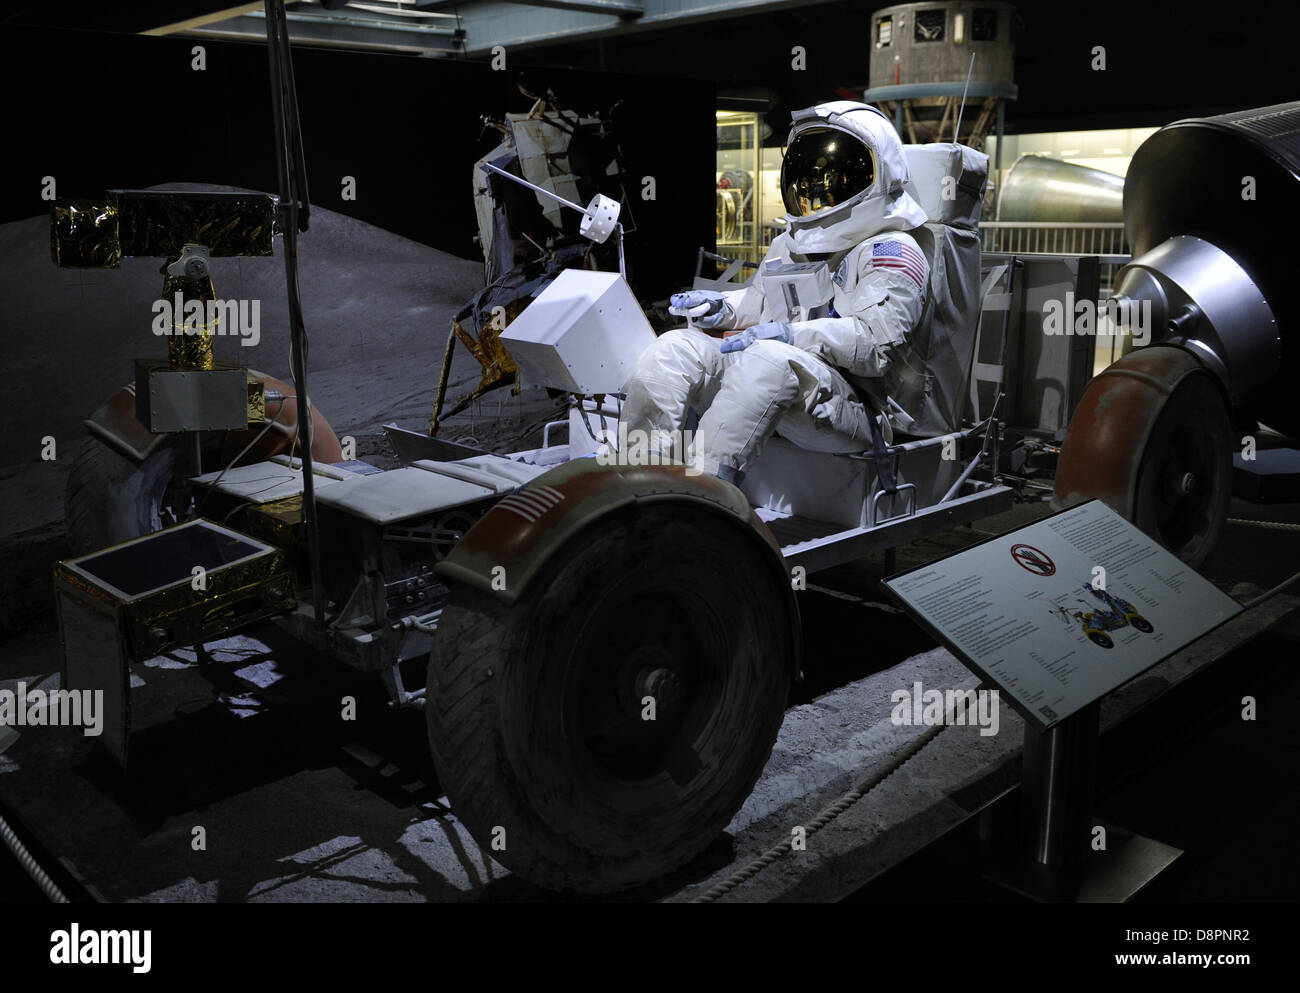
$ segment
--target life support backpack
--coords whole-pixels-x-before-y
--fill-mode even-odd
[[[981,243],[978,227],[988,174],[988,155],[955,142],[903,146],[911,177],[904,187],[927,214],[927,224],[910,231],[930,264],[929,284],[921,320],[911,336],[890,391],[893,399],[913,421],[898,424],[899,431],[926,438],[959,430],[969,391],[969,381],[981,307]]]

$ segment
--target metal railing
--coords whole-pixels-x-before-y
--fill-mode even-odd
[[[1122,222],[1006,221],[989,221],[980,223],[983,251],[1013,254],[1101,255],[1100,287],[1103,297],[1110,294],[1116,272],[1132,257]]]
[[[985,252],[1025,254],[1111,255],[1130,255],[1123,222],[1054,222],[992,221],[981,223],[982,247]]]

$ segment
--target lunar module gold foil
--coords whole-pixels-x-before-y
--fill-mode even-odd
[[[198,302],[203,311],[195,321],[182,312],[173,314],[172,332],[168,339],[168,354],[171,367],[175,369],[198,370],[210,370],[214,368],[214,336],[217,331],[217,320],[208,321],[208,302],[215,300],[215,293],[210,277],[198,279],[164,274],[163,300],[170,302],[182,297],[187,309],[192,300]]]
[[[266,194],[214,193],[186,193],[159,191],[115,191],[120,214],[120,235],[122,255],[178,257],[186,243],[207,247],[210,257],[271,256],[277,198]]]
[[[119,235],[119,219],[116,205],[105,202],[79,201],[57,201],[51,207],[51,253],[54,263],[59,267],[119,268],[122,256]]]
[[[116,190],[94,200],[56,200],[51,206],[51,251],[54,264],[63,267],[118,268],[123,257],[177,257],[185,244],[204,245],[211,257],[272,256],[278,198],[267,194]]]

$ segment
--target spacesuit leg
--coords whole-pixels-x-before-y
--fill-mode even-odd
[[[804,351],[781,342],[759,340],[741,352],[730,353],[718,393],[704,413],[695,436],[694,462],[703,471],[734,478],[749,468],[774,430],[803,447],[826,452],[864,451],[871,446],[868,413],[844,377],[826,363]]]
[[[685,459],[688,453],[675,451],[675,443],[679,442],[689,409],[704,410],[714,398],[720,387],[725,366],[719,339],[691,327],[667,331],[641,353],[627,382],[621,420],[629,438],[636,438],[635,431],[644,432],[651,452],[665,458]]]
[[[806,367],[818,377],[817,388],[805,394],[801,403],[793,404],[776,426],[776,433],[804,449],[830,453],[861,452],[871,449],[873,444],[869,419],[871,413],[852,386],[838,370],[813,356],[809,356]],[[892,442],[893,435],[889,420],[878,415],[885,443]]]

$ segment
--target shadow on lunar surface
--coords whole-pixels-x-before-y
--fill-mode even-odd
[[[322,900],[336,899],[525,902],[558,898],[502,870],[460,825],[436,781],[421,712],[390,710],[378,680],[305,648],[274,626],[264,623],[235,638],[175,652],[138,667],[131,767],[125,775],[101,751],[76,737],[60,737],[62,755],[45,756],[69,771],[58,803],[43,804],[46,829],[109,899]],[[815,694],[822,683],[855,679],[891,665],[905,648],[893,628],[905,619],[884,615],[884,627],[861,604],[808,591],[804,617],[817,620],[804,639],[806,654],[821,659],[798,694]],[[717,872],[735,859],[735,837],[724,832],[692,863],[655,884],[603,898],[618,902],[660,899]],[[35,765],[5,777],[20,802],[43,788]],[[340,701],[347,695],[356,699],[356,720],[340,720]],[[208,850],[193,852],[191,833],[202,826]],[[865,641],[859,626],[872,621],[871,638]],[[844,653],[847,645],[866,646],[874,650]]]

